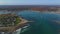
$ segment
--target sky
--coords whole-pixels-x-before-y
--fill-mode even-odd
[[[0,0],[0,5],[60,5],[60,0]]]

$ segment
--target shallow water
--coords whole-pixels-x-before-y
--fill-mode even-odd
[[[22,11],[19,13],[17,14],[24,18],[28,20],[34,21],[36,22],[32,23],[30,23],[30,26],[32,24],[33,27],[33,25],[38,26],[42,23],[46,24],[44,25],[48,27],[52,27],[52,28],[55,33],[56,34],[60,33],[59,32],[58,30],[60,30],[60,24],[56,22],[56,21],[60,21],[60,14],[47,12],[43,13],[45,12],[41,13],[43,12],[38,12],[34,11],[36,12],[32,11],[33,12],[29,11]],[[47,25],[48,23],[49,25],[50,26]],[[46,30],[47,32],[47,27]],[[34,28],[35,28],[35,27],[34,26]],[[37,27],[36,26],[36,28],[37,28]],[[54,20],[55,20],[55,21],[54,21]]]
[[[53,28],[56,33],[58,33],[57,30],[59,30],[60,29],[60,24],[57,24],[57,23],[50,20],[56,20],[56,21],[60,21],[60,14],[55,14],[55,13],[49,13],[50,12],[42,13],[42,12],[37,12],[36,11],[34,12],[34,11],[28,10],[28,11],[25,10],[25,11],[21,11],[22,12],[19,11],[16,13],[19,16],[23,17],[24,19],[31,20],[31,21],[34,21],[37,22],[38,24],[35,23],[37,26],[40,22],[43,22],[42,20],[45,20],[46,22],[44,22],[46,26],[46,22],[48,22],[49,25],[51,25],[51,27]],[[0,11],[0,14],[7,14],[7,13],[11,13],[11,12],[8,12],[6,11],[5,13],[4,11]],[[33,24],[32,22],[31,24]],[[41,20],[41,21],[40,20]]]

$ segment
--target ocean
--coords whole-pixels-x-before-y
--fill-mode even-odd
[[[29,23],[30,25],[34,25],[37,26],[37,25],[40,25],[41,23],[45,23],[45,25],[49,24],[52,28],[54,30],[54,32],[58,34],[59,33],[58,30],[60,30],[60,24],[56,22],[56,21],[60,21],[60,14],[50,13],[50,12],[46,12],[45,14],[44,12],[31,11],[31,10],[23,10],[23,11],[17,11],[16,13],[14,12],[13,13],[17,14],[19,16],[23,17],[23,18],[31,21],[36,21],[34,23]],[[12,12],[10,12],[8,11],[8,12],[7,11],[0,11],[0,14],[8,14],[8,13],[12,13]],[[18,33],[17,34],[20,33],[20,30],[17,31]],[[54,21],[55,19],[56,21]],[[53,21],[52,20],[53,20]],[[37,27],[36,27],[37,28]],[[19,31],[19,32],[18,31]],[[16,32],[15,32],[16,33]]]

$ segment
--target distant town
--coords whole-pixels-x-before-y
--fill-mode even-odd
[[[18,11],[25,10],[29,10],[42,11],[60,11],[60,6],[58,5],[53,5],[55,6],[51,5],[0,5],[0,12],[1,10],[8,11]]]

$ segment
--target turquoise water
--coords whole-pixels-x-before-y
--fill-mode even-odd
[[[22,18],[29,20],[29,21],[35,21],[28,24],[30,25],[30,28],[28,28],[28,30],[25,31],[23,30],[22,31],[24,31],[23,33],[20,34],[58,34],[59,32],[58,30],[60,30],[60,24],[57,23],[56,21],[60,21],[60,14],[56,14],[56,13],[49,13],[49,12],[45,12],[44,14],[43,12],[37,12],[38,11],[24,10],[24,11],[18,12],[16,13],[18,16],[21,16]],[[10,13],[10,12],[2,12],[1,10],[0,14],[6,14],[6,13]],[[28,31],[28,32],[27,32]]]
[[[31,29],[27,30],[28,32],[29,30],[28,34],[33,34],[31,33],[38,34],[36,33],[45,34],[58,34],[60,32],[57,30],[60,30],[60,24],[57,24],[56,20],[57,21],[60,21],[60,14],[52,13],[47,12],[45,13],[39,12],[35,11],[37,12],[31,11],[30,10],[28,11],[24,10],[26,11],[22,11],[17,14],[25,19],[32,21],[34,21],[34,23],[28,23],[32,26]],[[24,34],[26,33],[27,34],[27,32],[24,32]],[[36,31],[35,32],[35,30],[36,30]],[[30,33],[30,31],[31,31],[31,32]],[[55,20],[55,21],[54,21],[54,20]]]

